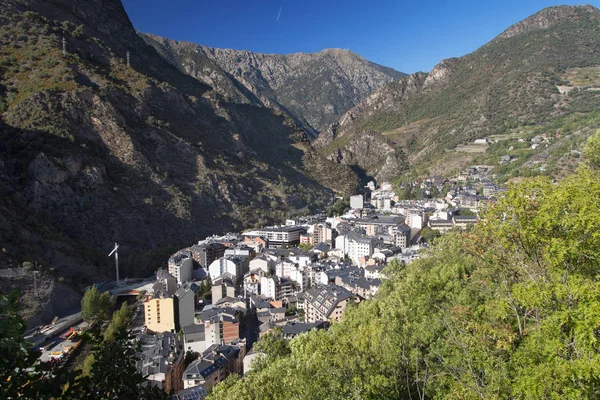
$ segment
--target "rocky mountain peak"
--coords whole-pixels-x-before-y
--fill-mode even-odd
[[[452,74],[455,67],[458,61],[458,58],[451,58],[440,61],[428,74],[424,82],[423,86],[427,87],[436,83],[444,82],[448,80]]]
[[[519,22],[511,26],[493,40],[491,43],[500,40],[509,38],[536,29],[547,29],[562,21],[568,20],[572,20],[576,21],[584,19],[600,19],[600,10],[590,5],[582,5],[580,6],[555,6],[546,8]]]
[[[368,61],[361,56],[344,49],[332,48],[313,53],[265,54],[244,50],[223,49],[207,47],[193,43],[179,42],[143,33],[142,38],[181,71],[212,86],[217,92],[236,101],[242,101],[265,106],[288,113],[310,134],[315,136],[341,117],[346,111],[355,106],[369,94],[389,82],[406,76],[406,74]]]

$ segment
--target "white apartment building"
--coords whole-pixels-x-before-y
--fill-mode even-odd
[[[190,251],[180,251],[169,258],[168,263],[168,271],[171,275],[175,277],[178,285],[180,285],[192,279],[193,260],[192,255]]]
[[[372,256],[374,249],[374,239],[370,237],[365,237],[357,235],[349,235],[348,240],[349,246],[348,256],[352,261],[356,265],[360,265],[361,257],[366,256]]]

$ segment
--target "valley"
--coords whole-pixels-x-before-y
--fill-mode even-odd
[[[348,49],[332,48],[278,54],[213,47],[137,30],[120,0],[0,0],[0,335],[9,355],[0,364],[1,398],[136,398],[281,399],[452,398],[598,398],[600,390],[597,377],[600,289],[597,280],[600,221],[597,214],[600,174],[600,10],[592,6],[550,6],[512,25],[470,53],[440,60],[431,70],[406,73],[373,62]],[[248,31],[248,38],[275,29],[282,37],[267,36],[270,45],[292,33],[308,40],[318,30],[281,20],[283,2],[275,23]],[[247,22],[261,16],[242,14],[246,3],[225,11]],[[418,37],[389,39],[409,46]],[[113,282],[116,267],[125,282]],[[356,11],[347,6],[336,18]],[[42,346],[43,362],[34,354]],[[222,29],[223,38],[237,34]]]

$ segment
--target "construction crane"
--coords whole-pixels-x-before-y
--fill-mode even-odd
[[[118,250],[119,246],[118,243],[115,242],[115,246],[113,250],[108,254],[109,257],[113,255],[114,253],[115,258],[116,278],[117,285],[119,285],[119,276],[118,257]]]

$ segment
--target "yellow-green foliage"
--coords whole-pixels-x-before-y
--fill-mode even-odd
[[[114,341],[119,331],[128,327],[131,319],[131,308],[125,303],[123,303],[120,309],[114,312],[111,320],[104,332],[104,340],[108,342]]]
[[[84,320],[94,324],[102,324],[109,319],[111,311],[114,307],[114,303],[108,292],[101,293],[96,286],[93,286],[85,292],[81,302],[81,313]]]
[[[600,129],[593,136],[589,137],[587,142],[583,154],[586,159],[586,163],[591,167],[595,169],[600,170]]]
[[[557,185],[546,178],[533,178],[511,188],[504,199],[484,212],[480,223],[469,233],[453,233],[438,239],[429,255],[404,267],[392,262],[385,271],[389,277],[377,297],[350,309],[341,322],[324,331],[311,332],[290,342],[291,354],[262,362],[242,380],[232,378],[214,390],[210,399],[285,399],[522,398],[533,399],[598,398],[600,394],[600,284],[597,279],[600,262],[600,214],[597,207],[600,194],[600,171],[583,167]],[[600,152],[588,147],[587,153],[596,155]]]

